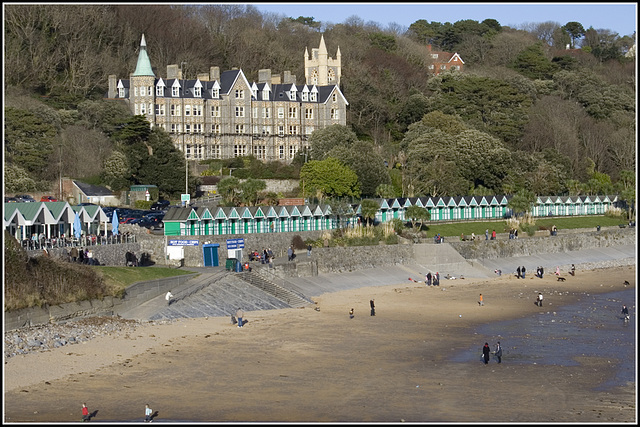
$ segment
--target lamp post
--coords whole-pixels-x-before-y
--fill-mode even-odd
[[[182,128],[183,146],[185,158],[185,194],[189,194],[188,183],[188,159],[186,147],[184,140],[185,130],[185,124],[184,119],[185,115],[184,108],[184,98],[186,94],[186,74],[183,70],[183,65],[186,65],[188,63],[185,61],[181,61],[181,72],[183,79],[182,95],[181,97],[182,103],[182,107],[181,116],[183,117],[182,122]]]

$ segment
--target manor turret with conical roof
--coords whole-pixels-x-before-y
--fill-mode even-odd
[[[221,72],[219,67],[212,67],[205,73],[193,72],[191,80],[177,64],[166,65],[167,72],[164,78],[155,76],[147,50],[146,39],[142,35],[135,71],[126,79],[119,79],[114,75],[109,75],[109,91],[106,98],[126,101],[133,114],[145,116],[152,126],[161,128],[170,134],[175,146],[182,151],[187,160],[223,159],[251,155],[261,160],[291,162],[297,153],[309,149],[308,138],[314,130],[337,124],[345,125],[347,102],[339,87],[341,72],[339,47],[336,59],[329,58],[323,36],[319,48],[312,50],[311,60],[305,48],[305,71],[308,66],[311,71],[306,77],[306,84],[297,85],[295,76],[285,70],[282,78],[272,75],[269,69],[258,70],[258,82],[249,83],[242,70],[237,69]]]

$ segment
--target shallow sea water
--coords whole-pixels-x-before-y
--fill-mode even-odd
[[[473,348],[453,355],[453,362],[481,362],[482,347],[486,341],[494,352],[496,342],[500,340],[503,351],[502,363],[517,364],[538,364],[568,366],[576,366],[580,364],[573,358],[580,356],[593,356],[607,358],[613,363],[616,369],[615,377],[599,385],[595,390],[604,390],[636,381],[637,340],[636,333],[636,296],[635,289],[603,294],[583,294],[578,302],[570,305],[558,307],[546,304],[540,308],[541,313],[525,318],[491,323],[479,326],[475,331],[479,336],[478,345]],[[623,303],[627,305],[630,315],[630,322],[624,322],[621,312]],[[489,363],[497,363],[493,354]]]

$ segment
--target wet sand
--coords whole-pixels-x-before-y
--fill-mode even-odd
[[[297,309],[246,312],[248,323],[242,330],[231,324],[229,318],[186,319],[163,325],[144,325],[126,336],[100,337],[85,343],[4,360],[4,422],[80,422],[82,401],[96,414],[92,422],[142,421],[146,402],[157,413],[156,422],[393,422],[637,422],[637,394],[635,381],[602,391],[595,388],[614,377],[616,360],[577,355],[573,366],[520,363],[515,349],[498,364],[492,359],[488,366],[480,362],[481,347],[486,340],[494,348],[495,339],[476,333],[480,325],[558,311],[589,293],[605,293],[635,288],[636,266],[582,271],[560,283],[553,274],[540,278],[517,279],[510,275],[481,280],[441,280],[440,287],[427,287],[422,283],[401,280],[395,285],[362,288],[317,296],[315,306]],[[454,356],[477,346],[478,361],[454,362]],[[539,291],[545,295],[543,308],[533,304]],[[370,316],[369,300],[375,299],[376,316]],[[477,303],[480,292],[484,297],[484,307]],[[627,303],[635,314],[635,301]],[[348,313],[352,307],[356,313],[352,320]]]

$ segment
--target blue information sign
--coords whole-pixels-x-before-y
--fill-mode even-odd
[[[238,239],[228,239],[226,242],[228,251],[230,249],[240,249],[244,248],[244,241],[243,237]]]
[[[198,246],[199,244],[199,240],[169,240],[168,242],[168,246]]]

